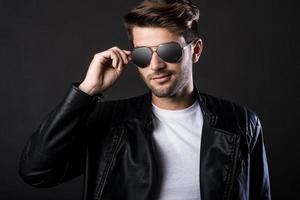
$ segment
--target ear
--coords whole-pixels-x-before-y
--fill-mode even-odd
[[[197,63],[201,55],[203,48],[203,43],[201,38],[196,39],[193,43],[192,58],[193,63]]]

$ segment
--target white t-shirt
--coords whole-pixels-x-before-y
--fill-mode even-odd
[[[200,150],[201,138],[203,123],[203,117],[200,106],[197,100],[190,107],[179,110],[170,110],[162,109],[153,104],[152,104],[154,127],[153,137],[156,144],[160,159],[159,164],[161,165],[162,173],[162,185],[159,200],[200,200],[199,172],[200,160]]]

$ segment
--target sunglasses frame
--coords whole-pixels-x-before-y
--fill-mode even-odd
[[[153,53],[158,51],[156,50],[158,50],[160,46],[163,46],[167,44],[177,44],[181,49],[181,55],[179,59],[175,62],[168,62],[170,63],[177,63],[182,57],[183,53],[182,53],[184,49],[194,42],[194,40],[192,40],[192,41],[188,43],[184,46],[183,47],[177,42],[173,41],[165,43],[160,44],[155,46],[142,46],[134,47],[132,50],[132,52],[137,49],[141,48],[145,48],[150,49],[151,53],[151,58],[152,58]],[[150,60],[149,64],[144,67],[139,66],[134,63],[137,67],[141,68],[145,68],[150,64],[151,60],[150,58]],[[166,61],[162,58],[160,57],[158,53],[157,52],[158,57],[165,62],[166,62],[168,61]],[[150,47],[157,47],[154,50]]]

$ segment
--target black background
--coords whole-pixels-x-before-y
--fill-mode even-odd
[[[122,15],[139,1],[135,0],[125,1],[93,1],[7,0],[0,0],[0,57],[1,69],[0,89],[1,93],[0,128],[0,189],[1,199],[73,199],[81,199],[82,183],[82,176],[71,181],[53,188],[42,189],[34,188],[23,183],[18,174],[18,165],[19,157],[26,141],[50,110],[60,102],[72,83],[83,80],[88,66],[94,54],[114,46],[126,49],[130,47],[122,21]],[[263,126],[266,148],[268,156],[273,199],[299,199],[299,167],[299,118],[299,74],[300,70],[299,41],[299,23],[297,13],[296,1],[264,0],[233,0],[229,1],[217,0],[193,1],[199,6],[201,13],[199,28],[204,44],[204,51],[198,63],[194,65],[194,76],[200,91],[224,98],[244,105],[255,111],[260,118]],[[135,66],[131,64],[117,83],[107,93],[107,99],[125,98],[143,93],[147,88],[139,77]]]

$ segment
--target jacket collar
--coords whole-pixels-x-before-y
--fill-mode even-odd
[[[212,112],[211,111],[208,106],[207,101],[205,95],[205,94],[199,92],[198,88],[194,81],[194,96],[198,99],[200,107],[202,111],[203,115],[208,121],[210,126],[215,126],[217,124],[217,120],[218,118],[216,114]]]
[[[200,93],[197,86],[195,82],[194,83],[194,88],[193,93],[196,98],[199,102],[199,104],[203,114],[203,116],[210,126],[214,126],[217,124],[217,120],[218,118],[216,114],[212,112],[211,111],[208,107],[207,101],[204,93]],[[138,113],[138,117],[140,118],[148,124],[152,124],[152,93],[150,90],[145,94],[144,93],[143,98],[141,98],[140,107],[142,110]]]

